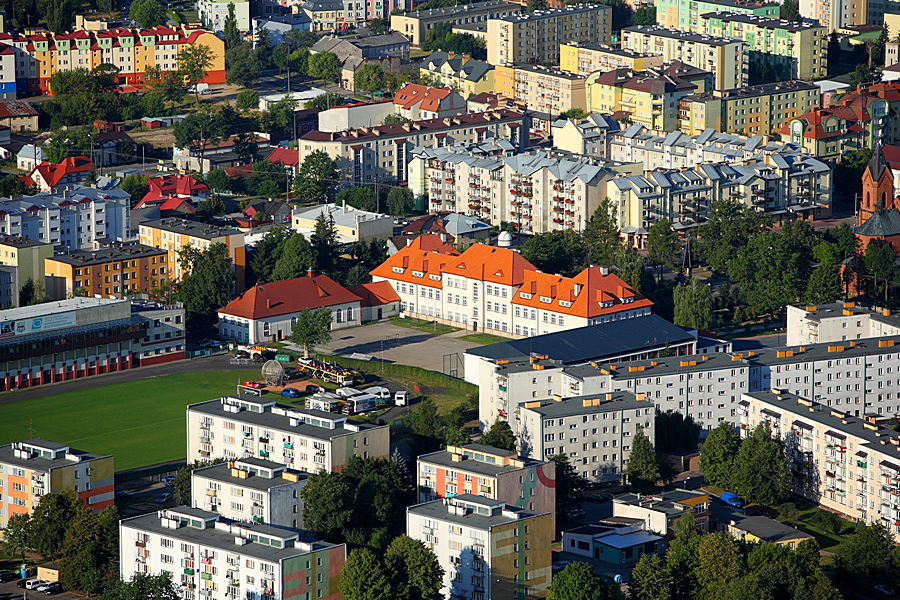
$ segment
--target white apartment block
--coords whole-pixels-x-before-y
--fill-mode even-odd
[[[353,455],[363,458],[387,458],[390,454],[390,427],[350,421],[346,415],[302,409],[276,404],[274,399],[241,394],[187,406],[188,457],[192,460],[211,460],[217,458],[232,460],[254,457],[267,459],[301,472],[341,471]]]
[[[900,335],[900,315],[891,313],[891,309],[870,309],[851,302],[840,302],[825,305],[811,306],[787,306],[786,342],[788,346],[806,344],[825,343]]]
[[[551,542],[554,536],[550,513],[538,513],[506,505],[501,501],[471,494],[460,494],[407,508],[407,535],[422,542],[433,551],[444,572],[444,585],[441,591],[446,598],[468,598],[472,600],[489,600],[493,598],[514,598],[523,599],[545,597],[551,578]]]
[[[98,240],[126,241],[129,228],[130,208],[130,196],[118,189],[102,190],[75,185],[60,192],[41,192],[33,196],[0,199],[0,237],[20,237],[30,240],[62,246],[66,251],[90,248]]]
[[[195,469],[191,477],[191,497],[194,508],[215,512],[228,519],[244,522],[260,523],[289,528],[303,528],[303,502],[299,494],[307,479],[307,474],[289,470],[282,464],[259,458],[248,457]]]
[[[266,525],[241,523],[225,519],[216,513],[182,506],[121,520],[119,525],[120,539],[120,572],[123,580],[128,581],[136,574],[168,574],[179,591],[182,600],[251,598],[261,600],[292,598],[300,600],[340,600],[339,572],[346,559],[346,547],[301,537],[299,532]]]
[[[880,522],[893,534],[900,534],[900,433],[879,424],[876,417],[859,417],[812,401],[802,396],[774,390],[767,392],[743,395],[740,429],[743,438],[761,422],[768,422],[773,436],[780,436],[785,442],[789,468],[791,492],[857,522]]]
[[[509,421],[519,440],[520,450],[533,458],[547,459],[558,454],[565,454],[583,479],[608,482],[620,481],[626,469],[633,439],[639,426],[652,443],[655,438],[655,406],[641,397],[625,391],[563,398],[559,396],[548,399],[526,401],[519,405],[517,418]]]
[[[372,271],[373,282],[388,281],[400,297],[401,310],[412,316],[445,321],[479,330],[494,330],[521,336],[531,336],[615,320],[621,320],[651,314],[652,302],[637,293],[605,267],[591,267],[570,278],[540,272],[517,252],[510,249],[474,244],[460,255],[449,246],[433,251],[423,251],[421,235]]]

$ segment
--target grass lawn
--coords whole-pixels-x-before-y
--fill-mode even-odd
[[[837,517],[840,527],[840,531],[836,533],[827,532],[816,523],[816,514],[823,512],[829,512],[815,506],[803,503],[795,502],[799,511],[799,520],[798,525],[801,530],[815,537],[822,550],[826,550],[832,552],[841,544],[846,541],[853,535],[854,529],[854,525],[849,521],[840,517]],[[778,520],[785,520],[780,517],[777,517]]]
[[[476,333],[468,335],[458,338],[458,339],[474,343],[486,345],[510,341],[510,338],[506,338],[490,334],[480,333]]]
[[[448,415],[457,406],[463,403],[467,396],[462,392],[445,388],[441,388],[444,393],[438,393],[426,394],[426,396],[433,399],[436,405],[439,414],[444,415]],[[438,385],[419,381],[399,375],[374,373],[383,379],[392,381],[404,386],[413,391],[413,385],[418,384],[429,387],[438,387]]]
[[[408,318],[391,317],[389,322],[393,325],[409,328],[428,333],[432,333],[436,335],[441,335],[454,332],[460,330],[450,326],[438,323],[416,319]]]
[[[77,449],[100,454],[114,454],[115,467],[119,471],[186,458],[186,405],[216,398],[235,391],[237,382],[260,377],[259,369],[200,372],[143,378],[139,380],[96,387],[85,390],[65,392],[65,385],[60,387],[61,393],[36,399],[10,403],[2,406],[3,419],[0,423],[0,445],[28,438],[29,427],[33,427],[33,436],[68,444]]]

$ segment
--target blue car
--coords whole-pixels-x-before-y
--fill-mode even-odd
[[[293,388],[285,388],[282,392],[282,396],[293,398],[297,398],[301,397],[301,393],[297,389]]]

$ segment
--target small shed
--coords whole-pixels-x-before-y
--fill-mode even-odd
[[[37,571],[37,577],[42,580],[52,582],[59,581],[59,565],[56,563],[49,563],[47,564],[38,566]]]

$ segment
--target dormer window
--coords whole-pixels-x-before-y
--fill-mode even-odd
[[[392,270],[393,270],[393,272],[401,274],[405,271],[404,270],[402,267],[394,266]]]
[[[530,299],[532,298],[532,294],[521,292],[520,295],[521,298],[526,299]]]
[[[634,297],[632,295],[631,297],[621,298],[620,297],[620,301],[622,304],[626,304],[631,303],[634,301]]]
[[[600,307],[603,308],[610,308],[613,306],[613,302],[614,301],[610,300],[608,301],[600,302]]]
[[[550,304],[552,301],[552,299],[548,297],[542,296],[540,298],[540,302]]]
[[[560,300],[558,304],[562,307],[571,307],[571,302]]]
[[[430,279],[431,279],[435,281],[441,281],[441,276],[439,275],[431,274],[429,275]]]
[[[416,277],[420,277],[418,278],[424,277],[424,273],[420,271],[413,271],[413,276]]]

